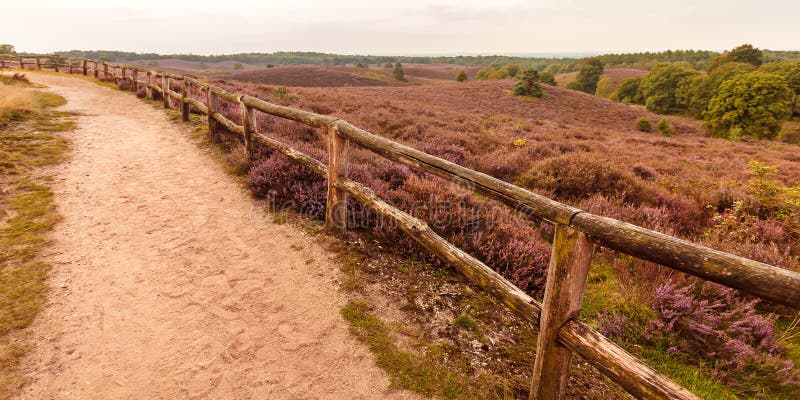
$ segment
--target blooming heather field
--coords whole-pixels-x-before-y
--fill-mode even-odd
[[[509,94],[514,81],[496,80],[421,86],[381,87],[291,88],[286,93],[269,86],[224,81],[229,90],[254,95],[270,101],[343,118],[357,126],[578,207],[771,264],[800,271],[800,166],[800,146],[764,141],[736,142],[706,137],[698,121],[676,117],[670,119],[676,130],[673,138],[636,130],[636,119],[648,118],[654,125],[662,116],[579,92],[545,85],[545,99],[522,98]],[[681,382],[695,382],[684,375],[699,374],[727,386],[723,391],[747,397],[799,398],[800,330],[795,312],[743,296],[731,290],[605,250],[594,259],[582,317],[634,353]],[[516,215],[495,203],[467,193],[436,178],[414,172],[358,150],[352,158],[351,177],[369,185],[390,202],[428,220],[443,236],[482,260],[534,296],[541,297],[550,250],[551,226]],[[324,214],[324,181],[265,150],[249,172],[250,185],[257,194],[286,201],[313,217]],[[258,115],[259,130],[280,138],[325,161],[325,133],[264,115]],[[352,225],[370,231],[401,254],[421,251],[411,240],[384,226],[354,204]],[[230,104],[223,111],[238,122],[238,108]],[[730,398],[710,390],[703,397]]]

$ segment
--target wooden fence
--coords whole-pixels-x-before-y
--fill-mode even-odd
[[[100,61],[49,56],[0,55],[0,67],[43,68],[92,76],[118,83],[128,82],[134,91],[141,87],[151,100],[158,91],[165,108],[180,108],[184,122],[189,120],[190,105],[207,116],[209,135],[214,139],[224,129],[241,137],[249,155],[255,142],[268,146],[327,179],[326,225],[333,230],[346,230],[347,197],[351,197],[389,220],[427,249],[451,265],[524,319],[539,327],[539,332],[531,386],[530,399],[564,399],[571,355],[577,354],[635,397],[646,399],[699,399],[694,394],[648,366],[576,318],[580,310],[591,259],[596,245],[602,246],[736,289],[775,303],[800,309],[800,274],[781,268],[722,252],[620,221],[589,213],[531,192],[487,175],[425,153],[361,129],[337,118],[270,103],[248,95],[235,94],[193,78]],[[555,227],[552,256],[547,276],[544,301],[540,303],[477,259],[447,241],[428,227],[427,223],[383,201],[372,190],[348,178],[348,148],[359,146],[387,159],[452,181],[534,217],[551,222]],[[258,131],[255,122],[255,111],[299,122],[312,127],[328,129],[328,165]],[[240,106],[242,126],[218,112],[220,99]],[[181,94],[169,88],[172,81],[183,81]],[[191,87],[206,95],[204,99],[191,98]]]

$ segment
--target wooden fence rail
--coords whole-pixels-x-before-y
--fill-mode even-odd
[[[800,309],[800,274],[784,269],[715,250],[620,221],[589,213],[363,130],[337,118],[270,103],[248,95],[235,94],[193,78],[86,59],[77,60],[79,69],[73,70],[73,59],[61,65],[57,56],[22,56],[0,55],[0,67],[35,65],[37,69],[47,66],[68,66],[67,71],[87,75],[90,69],[95,77],[102,73],[103,79],[130,83],[133,90],[143,87],[146,97],[154,100],[156,92],[162,97],[164,106],[181,110],[183,120],[188,121],[190,106],[207,117],[210,138],[216,141],[222,129],[241,136],[250,157],[254,142],[270,147],[328,180],[327,227],[336,230],[346,230],[347,197],[351,197],[394,223],[400,229],[526,320],[539,327],[530,399],[564,399],[570,359],[573,353],[580,356],[635,397],[646,399],[694,399],[698,397],[648,366],[576,318],[581,306],[589,266],[596,244],[730,287],[779,304]],[[347,177],[349,148],[361,147],[387,159],[461,184],[469,189],[501,202],[531,217],[549,221],[556,226],[543,303],[538,302],[482,262],[450,243],[432,230],[425,222],[383,201],[370,189]],[[328,130],[329,165],[257,131],[255,122],[255,111]],[[238,125],[219,112],[219,99],[240,105],[242,125]],[[182,80],[183,87],[180,93],[169,88],[172,80]],[[192,87],[207,95],[205,99],[191,98]]]

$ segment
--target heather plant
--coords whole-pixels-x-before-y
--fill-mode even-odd
[[[763,139],[775,139],[784,121],[788,118],[793,94],[782,77],[778,75],[761,72],[754,72],[735,77],[722,83],[718,93],[710,101],[705,118],[704,124],[711,135],[735,140],[747,136]]]
[[[717,377],[746,391],[752,385],[761,383],[767,386],[794,385],[798,383],[798,372],[791,361],[786,358],[785,349],[779,342],[779,336],[775,330],[775,316],[758,314],[756,306],[759,300],[743,298],[734,290],[711,283],[691,283],[680,286],[669,280],[656,289],[653,298],[654,309],[658,312],[659,318],[651,322],[648,330],[652,339],[665,341],[668,346],[667,353],[678,354],[696,364],[709,366]]]

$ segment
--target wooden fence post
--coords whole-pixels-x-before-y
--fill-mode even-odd
[[[181,105],[182,119],[185,123],[189,121],[189,117],[190,105],[187,101],[189,94],[189,83],[184,76],[181,101]]]
[[[219,125],[218,121],[214,118],[214,114],[218,112],[218,98],[217,94],[212,91],[210,87],[207,90],[208,119],[208,123],[209,137],[211,142],[216,142],[218,133]]]
[[[36,59],[36,66],[37,70],[41,70],[42,66],[41,68],[41,61],[39,57],[34,58]]]
[[[256,125],[254,109],[246,106],[247,105],[243,102],[244,94],[238,98],[241,112],[242,124],[244,131],[244,144],[248,162],[251,160],[252,154],[252,136],[256,131]]]
[[[103,79],[106,81],[108,81],[108,73],[109,75],[108,68],[108,64],[107,62],[103,62],[104,70],[104,75]]]
[[[53,56],[52,59],[52,60],[54,67],[55,72],[59,72],[59,64],[58,66],[59,61],[57,56]]]
[[[138,70],[134,69],[133,69],[131,73],[132,75],[132,86],[133,92],[134,94],[138,94]]]
[[[330,126],[328,130],[329,167],[328,174],[328,184],[326,214],[326,228],[332,230],[345,231],[347,226],[347,195],[345,191],[335,187],[335,183],[342,178],[347,178],[348,160],[348,153],[349,141],[341,137],[336,126]]]
[[[83,59],[82,64],[82,73],[85,77],[87,74],[87,60],[85,59]]]
[[[556,224],[551,258],[548,271],[540,323],[535,360],[529,400],[559,400],[565,398],[571,350],[557,342],[558,332],[562,326],[580,312],[588,272],[594,250],[594,245],[585,234],[564,225]]]
[[[96,61],[94,61],[93,77],[96,79],[99,77],[98,62]]]
[[[151,100],[153,99],[152,80],[152,75],[151,71],[147,71],[146,74],[146,78],[145,93],[147,98]]]
[[[68,66],[68,72],[66,73],[71,74],[72,72],[72,67],[73,63],[72,58],[68,58],[67,62]]]
[[[5,61],[5,57],[4,55],[0,55],[0,69],[4,69],[6,68]]]
[[[170,79],[166,74],[162,76],[163,103],[163,107],[166,109],[170,108],[170,98],[169,91],[170,83]]]
[[[19,56],[18,59],[20,65],[20,69],[24,69],[24,61],[22,56]]]

